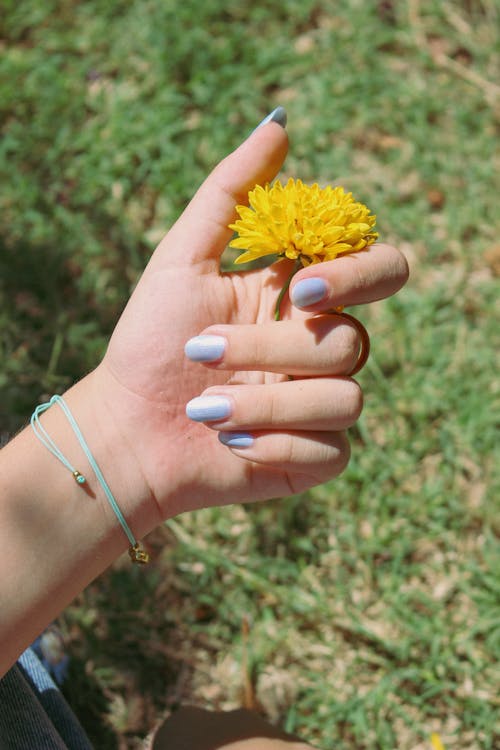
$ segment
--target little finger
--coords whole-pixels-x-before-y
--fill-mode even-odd
[[[299,489],[295,486],[291,488],[294,493],[307,487],[324,482],[340,474],[346,467],[350,457],[350,448],[348,440],[344,432],[291,431],[287,432],[243,432],[230,431],[218,433],[219,441],[237,455],[252,462],[279,469],[293,475],[302,477],[305,482]]]

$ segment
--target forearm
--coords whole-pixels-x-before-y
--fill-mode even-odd
[[[0,581],[0,641],[2,645],[0,659],[0,675],[5,672],[21,652],[64,607],[130,545],[63,412],[55,404],[39,418],[47,432],[66,457],[88,479],[84,485],[78,485],[69,471],[39,441],[29,426],[0,452],[0,543],[3,557],[2,574]],[[135,537],[139,539],[151,530],[161,519],[127,445],[117,429],[104,401],[100,401],[93,373],[67,392],[65,398]]]

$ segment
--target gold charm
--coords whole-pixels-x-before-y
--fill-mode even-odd
[[[143,565],[149,563],[149,554],[143,549],[141,549],[139,543],[137,543],[130,547],[128,551],[130,557],[132,562]]]
[[[75,480],[80,485],[85,483],[86,479],[78,470],[74,470],[72,473]]]

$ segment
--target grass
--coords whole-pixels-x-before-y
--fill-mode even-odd
[[[364,415],[352,433],[353,459],[343,477],[300,497],[279,499],[262,506],[210,509],[172,520],[149,538],[156,562],[145,574],[120,561],[78,598],[61,619],[72,657],[72,679],[66,690],[97,748],[138,748],[152,724],[182,702],[227,709],[251,703],[271,719],[322,748],[425,750],[436,731],[448,750],[493,750],[498,740],[499,579],[498,538],[498,329],[495,319],[499,288],[498,197],[498,26],[500,7],[497,0],[380,2],[285,0],[281,3],[159,0],[64,2],[4,2],[0,66],[0,172],[3,227],[0,239],[0,430],[5,439],[25,422],[38,398],[72,382],[97,362],[113,324],[154,246],[213,164],[240,141],[278,102],[288,108],[291,151],[282,175],[343,184],[378,213],[381,236],[405,250],[413,270],[409,286],[396,298],[356,311],[372,333],[373,356],[359,378],[367,396]]]

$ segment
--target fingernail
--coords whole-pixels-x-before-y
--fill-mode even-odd
[[[291,291],[290,296],[292,303],[297,307],[301,308],[310,306],[320,301],[326,297],[328,292],[328,287],[324,280],[320,278],[311,277],[300,281],[296,283]]]
[[[225,446],[233,448],[245,448],[250,447],[254,444],[254,439],[249,433],[235,432],[218,432],[218,440]]]
[[[228,398],[217,396],[202,396],[192,399],[186,406],[186,415],[194,421],[200,422],[220,420],[228,417],[231,412],[231,404]]]
[[[255,130],[270,122],[275,122],[285,128],[287,123],[287,117],[286,110],[282,106],[278,106],[263,119],[258,125]]]
[[[202,335],[191,338],[185,345],[184,351],[187,357],[194,362],[214,362],[222,358],[224,354],[226,345],[226,339],[220,336],[212,335]]]

